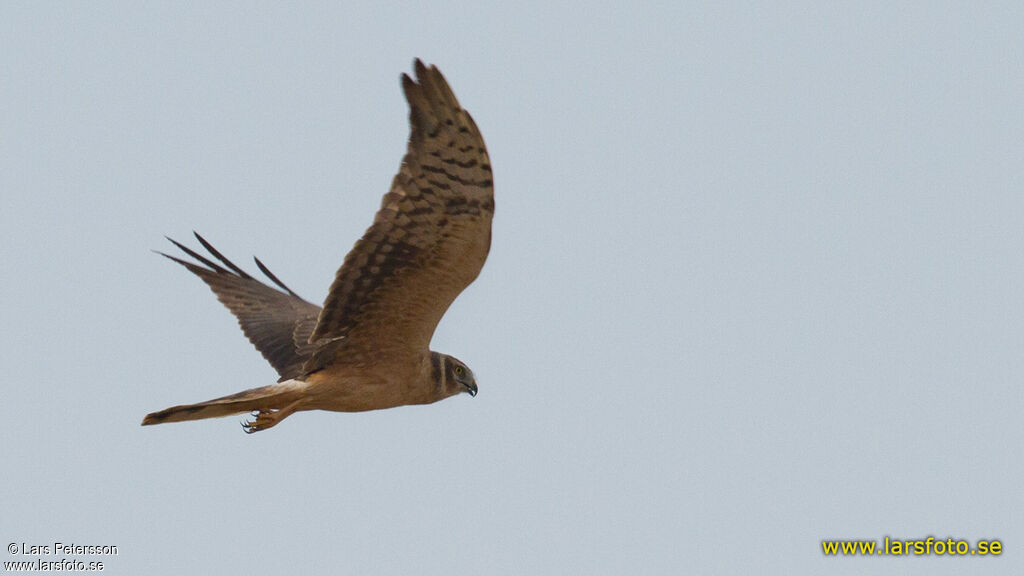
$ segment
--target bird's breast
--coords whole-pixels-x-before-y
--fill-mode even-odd
[[[432,384],[424,381],[415,369],[405,367],[394,369],[378,366],[365,369],[357,367],[336,365],[309,375],[306,380],[309,384],[307,400],[303,408],[343,412],[356,412],[383,409],[406,405],[431,403],[439,400]]]

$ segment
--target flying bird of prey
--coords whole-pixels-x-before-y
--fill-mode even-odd
[[[411,132],[405,157],[372,223],[345,258],[321,308],[299,297],[256,258],[256,265],[277,288],[264,284],[231,262],[197,233],[196,237],[212,259],[176,241],[168,239],[194,261],[160,253],[197,274],[236,317],[245,335],[280,375],[278,383],[195,404],[175,406],[145,416],[142,425],[209,418],[249,412],[255,419],[242,424],[247,433],[268,429],[298,410],[353,412],[432,403],[463,392],[475,396],[478,388],[471,370],[457,358],[428,349],[434,330],[451,303],[479,274],[489,251],[494,207],[492,170],[484,142],[470,114],[462,108],[438,68],[425,66],[417,59],[414,63],[416,81],[403,73],[402,86],[410,108]]]

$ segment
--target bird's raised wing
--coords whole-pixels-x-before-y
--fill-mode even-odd
[[[280,375],[282,381],[300,376],[303,363],[315,352],[309,340],[321,308],[304,300],[285,285],[256,258],[255,262],[260,269],[281,291],[271,287],[254,278],[227,259],[196,232],[195,237],[211,255],[221,262],[222,266],[178,242],[168,238],[175,245],[202,265],[160,252],[164,256],[183,265],[202,279],[236,318],[246,336]]]
[[[441,317],[459,293],[477,277],[489,251],[494,205],[492,171],[485,144],[473,119],[460,105],[441,73],[432,65],[429,69],[418,60],[414,62],[416,81],[403,74],[402,84],[410,109],[411,132],[407,152],[371,226],[350,251],[336,275],[310,341],[320,345],[336,340],[346,350],[372,351],[376,358],[390,352],[402,354],[425,350]]]

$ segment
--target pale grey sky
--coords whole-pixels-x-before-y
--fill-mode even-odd
[[[1024,306],[1024,12],[1017,3],[805,3],[645,5],[514,3],[344,5],[65,3],[0,3],[0,161],[2,420],[1,543],[118,545],[119,556],[98,558],[112,574],[317,573],[350,574],[1021,574],[1024,533]],[[151,252],[198,231],[246,269],[255,253],[300,295],[321,302],[342,258],[370,222],[404,152],[408,114],[397,79],[416,56],[439,66],[484,133],[495,169],[497,207],[492,254],[479,279],[457,300],[435,334],[434,347],[467,361],[478,377],[481,394],[426,406],[362,414],[303,413],[264,433],[246,437],[235,418],[140,428],[144,413],[272,382],[277,378],[201,281]],[[883,539],[1002,539],[1002,557],[826,558],[822,539]]]

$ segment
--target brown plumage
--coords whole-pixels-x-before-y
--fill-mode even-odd
[[[257,266],[278,289],[262,283],[228,260],[200,235],[195,237],[214,259],[168,239],[196,262],[164,254],[199,276],[236,317],[244,333],[281,376],[277,383],[197,404],[177,406],[147,415],[142,425],[198,419],[253,412],[256,420],[242,424],[249,433],[269,428],[297,410],[323,410],[353,412],[435,402],[464,391],[475,396],[477,387],[470,368],[453,357],[428,350],[434,329],[452,302],[477,276],[489,252],[494,204],[491,166],[483,139],[469,113],[462,109],[441,73],[433,66],[427,68],[417,59],[414,64],[416,81],[403,74],[402,84],[410,109],[411,132],[407,152],[371,226],[350,251],[336,275],[322,309],[300,298],[256,259]]]

